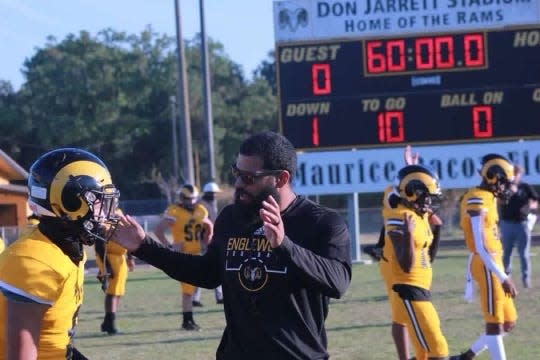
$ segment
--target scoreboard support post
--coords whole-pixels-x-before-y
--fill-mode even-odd
[[[362,255],[361,248],[360,226],[359,215],[359,203],[358,199],[359,197],[357,192],[347,195],[348,213],[348,223],[349,231],[351,235],[351,258],[353,262],[357,263],[370,264],[372,263],[371,259],[366,258]]]

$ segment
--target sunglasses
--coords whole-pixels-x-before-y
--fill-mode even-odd
[[[280,174],[283,170],[262,170],[254,172],[239,170],[234,163],[231,167],[232,175],[235,179],[240,178],[245,185],[250,185],[254,184],[257,179],[264,176],[276,175]]]

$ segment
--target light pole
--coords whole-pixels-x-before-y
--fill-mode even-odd
[[[176,182],[179,178],[179,174],[178,151],[178,144],[176,124],[176,107],[177,105],[175,96],[169,96],[169,100],[171,111],[172,141],[173,163],[173,174]]]
[[[203,92],[204,104],[204,111],[206,127],[207,141],[208,176],[208,181],[215,181],[216,177],[215,170],[214,147],[213,130],[213,121],[211,91],[211,82],[209,64],[209,56],[205,26],[204,7],[204,0],[199,0],[200,14],[201,42],[202,72],[204,93]]]
[[[179,129],[180,141],[183,141],[182,156],[183,154],[183,164],[182,180],[194,185],[194,178],[193,161],[191,135],[191,129],[187,80],[185,64],[185,57],[181,26],[180,0],[175,0],[176,39],[177,43],[177,102],[179,109]]]

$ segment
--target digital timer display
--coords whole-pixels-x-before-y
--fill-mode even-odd
[[[352,148],[409,143],[469,142],[476,140],[516,139],[540,136],[540,27],[396,37],[390,38],[278,44],[276,50],[278,69],[278,88],[280,103],[280,125],[282,133],[289,138],[298,149],[335,148]]]
[[[364,41],[364,52],[365,76],[379,74],[449,70],[454,69],[479,69],[486,68],[485,33],[473,33],[471,34],[459,34],[452,36],[445,35],[440,36],[413,37],[397,39]]]

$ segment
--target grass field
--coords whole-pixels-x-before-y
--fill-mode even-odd
[[[199,332],[180,331],[181,315],[181,306],[178,283],[154,268],[142,266],[130,275],[127,286],[127,295],[123,298],[117,318],[118,327],[124,334],[116,336],[108,336],[98,332],[103,315],[103,294],[93,274],[88,274],[85,289],[85,301],[81,310],[75,345],[91,360],[101,359],[213,359],[224,325],[222,305],[216,305],[213,296],[213,291],[203,290],[203,301],[205,307],[195,312],[195,320],[203,329]],[[382,281],[379,275],[378,265],[355,264],[353,270],[353,281],[345,296],[339,300],[332,300],[329,316],[326,323],[329,340],[329,351],[332,359],[395,359],[395,352],[390,334],[389,310]],[[438,258],[434,264],[433,301],[441,319],[442,327],[452,354],[465,350],[483,329],[483,320],[477,303],[467,304],[462,299],[466,253],[460,250],[441,250]],[[538,329],[540,322],[540,275],[538,271],[531,289],[522,289],[520,282],[516,281],[520,293],[516,299],[519,317],[517,328],[504,340],[508,359],[540,359],[540,337]],[[514,267],[519,269],[518,259],[514,258]],[[485,352],[479,359],[489,359]]]

